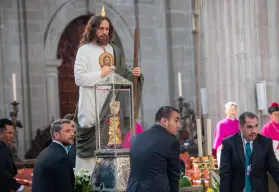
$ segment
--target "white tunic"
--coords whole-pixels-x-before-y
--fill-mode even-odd
[[[101,77],[101,73],[99,61],[99,56],[105,51],[101,47],[91,43],[90,44],[86,44],[79,48],[78,50],[74,67],[75,82],[78,87],[79,85],[79,91],[78,114],[78,122],[80,127],[92,127],[95,123],[96,116],[95,111],[95,93],[93,88],[95,84]],[[98,91],[98,96],[99,107],[100,111],[102,107],[108,93],[108,91],[104,92]],[[108,44],[105,48],[106,52],[107,52],[113,55],[113,50],[112,46]]]
[[[75,82],[78,87],[79,85],[79,91],[78,114],[78,122],[80,128],[85,128],[92,127],[95,123],[96,118],[95,109],[95,95],[94,86],[97,81],[101,79],[101,73],[99,61],[99,56],[105,51],[100,47],[91,43],[90,44],[86,44],[79,48],[77,54],[74,69]],[[86,158],[80,158],[76,155],[76,170],[85,169],[83,170],[93,171],[96,160],[94,157]],[[102,92],[98,91],[97,96],[98,97],[99,109],[101,110],[108,93],[109,92]],[[113,55],[113,49],[111,45],[105,46],[106,53],[107,52]],[[109,88],[107,85],[102,88]]]

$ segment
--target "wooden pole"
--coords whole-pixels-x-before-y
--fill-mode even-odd
[[[138,77],[134,75],[133,78],[133,90],[134,108],[134,119],[133,132],[133,136],[135,136],[136,125],[137,113],[138,113],[137,108],[137,93],[138,81]],[[139,49],[139,27],[137,27],[135,28],[134,39],[134,57],[133,68],[134,68],[138,67]]]

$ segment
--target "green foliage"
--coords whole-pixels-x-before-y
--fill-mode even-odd
[[[182,188],[187,187],[191,187],[192,185],[188,177],[182,172],[181,172],[179,180],[179,187]]]
[[[219,188],[220,184],[214,176],[212,177],[215,183],[215,188],[212,184],[211,188],[212,188],[214,192],[219,192]]]
[[[91,174],[89,171],[83,170],[82,169],[78,172],[75,171],[75,185],[74,192],[93,192],[92,185],[90,180]]]

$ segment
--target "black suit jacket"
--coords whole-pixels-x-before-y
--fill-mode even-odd
[[[62,145],[58,144],[59,143],[52,142],[48,147],[41,152],[35,165],[34,168],[32,184],[32,192],[60,192],[64,191],[66,192],[70,192],[74,191],[74,180],[75,182],[74,174],[71,162],[69,157],[65,149]]]
[[[178,192],[179,188],[180,162],[179,156],[180,150],[179,143],[175,136],[168,133],[164,128],[159,125],[155,125],[148,130],[141,133],[134,138],[131,144],[130,152],[131,168],[130,174],[128,182],[127,192]]]
[[[242,192],[245,186],[245,156],[243,143],[240,132],[230,137],[225,139],[224,138],[222,145],[220,168],[220,192]],[[251,159],[251,180],[254,192],[268,192],[268,181],[267,172],[270,173],[277,184],[278,187],[279,183],[279,164],[277,159],[276,159],[272,144],[272,140],[259,134],[253,142],[252,154]]]
[[[0,191],[3,192],[9,192],[12,190],[16,191],[17,190],[18,190],[21,185],[14,179],[14,177],[17,173],[17,170],[15,165],[13,159],[12,155],[8,147],[4,142],[0,141]]]
[[[68,155],[71,161],[72,167],[75,168],[76,162],[76,144],[73,144],[70,149],[68,153]]]

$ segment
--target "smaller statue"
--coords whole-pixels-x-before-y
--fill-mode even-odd
[[[114,95],[110,104],[110,112],[111,112],[110,116],[109,127],[109,131],[108,135],[109,135],[108,143],[107,147],[110,148],[121,148],[122,146],[122,139],[120,127],[120,119],[119,115],[120,107],[120,101],[116,101],[115,98],[115,97]]]

